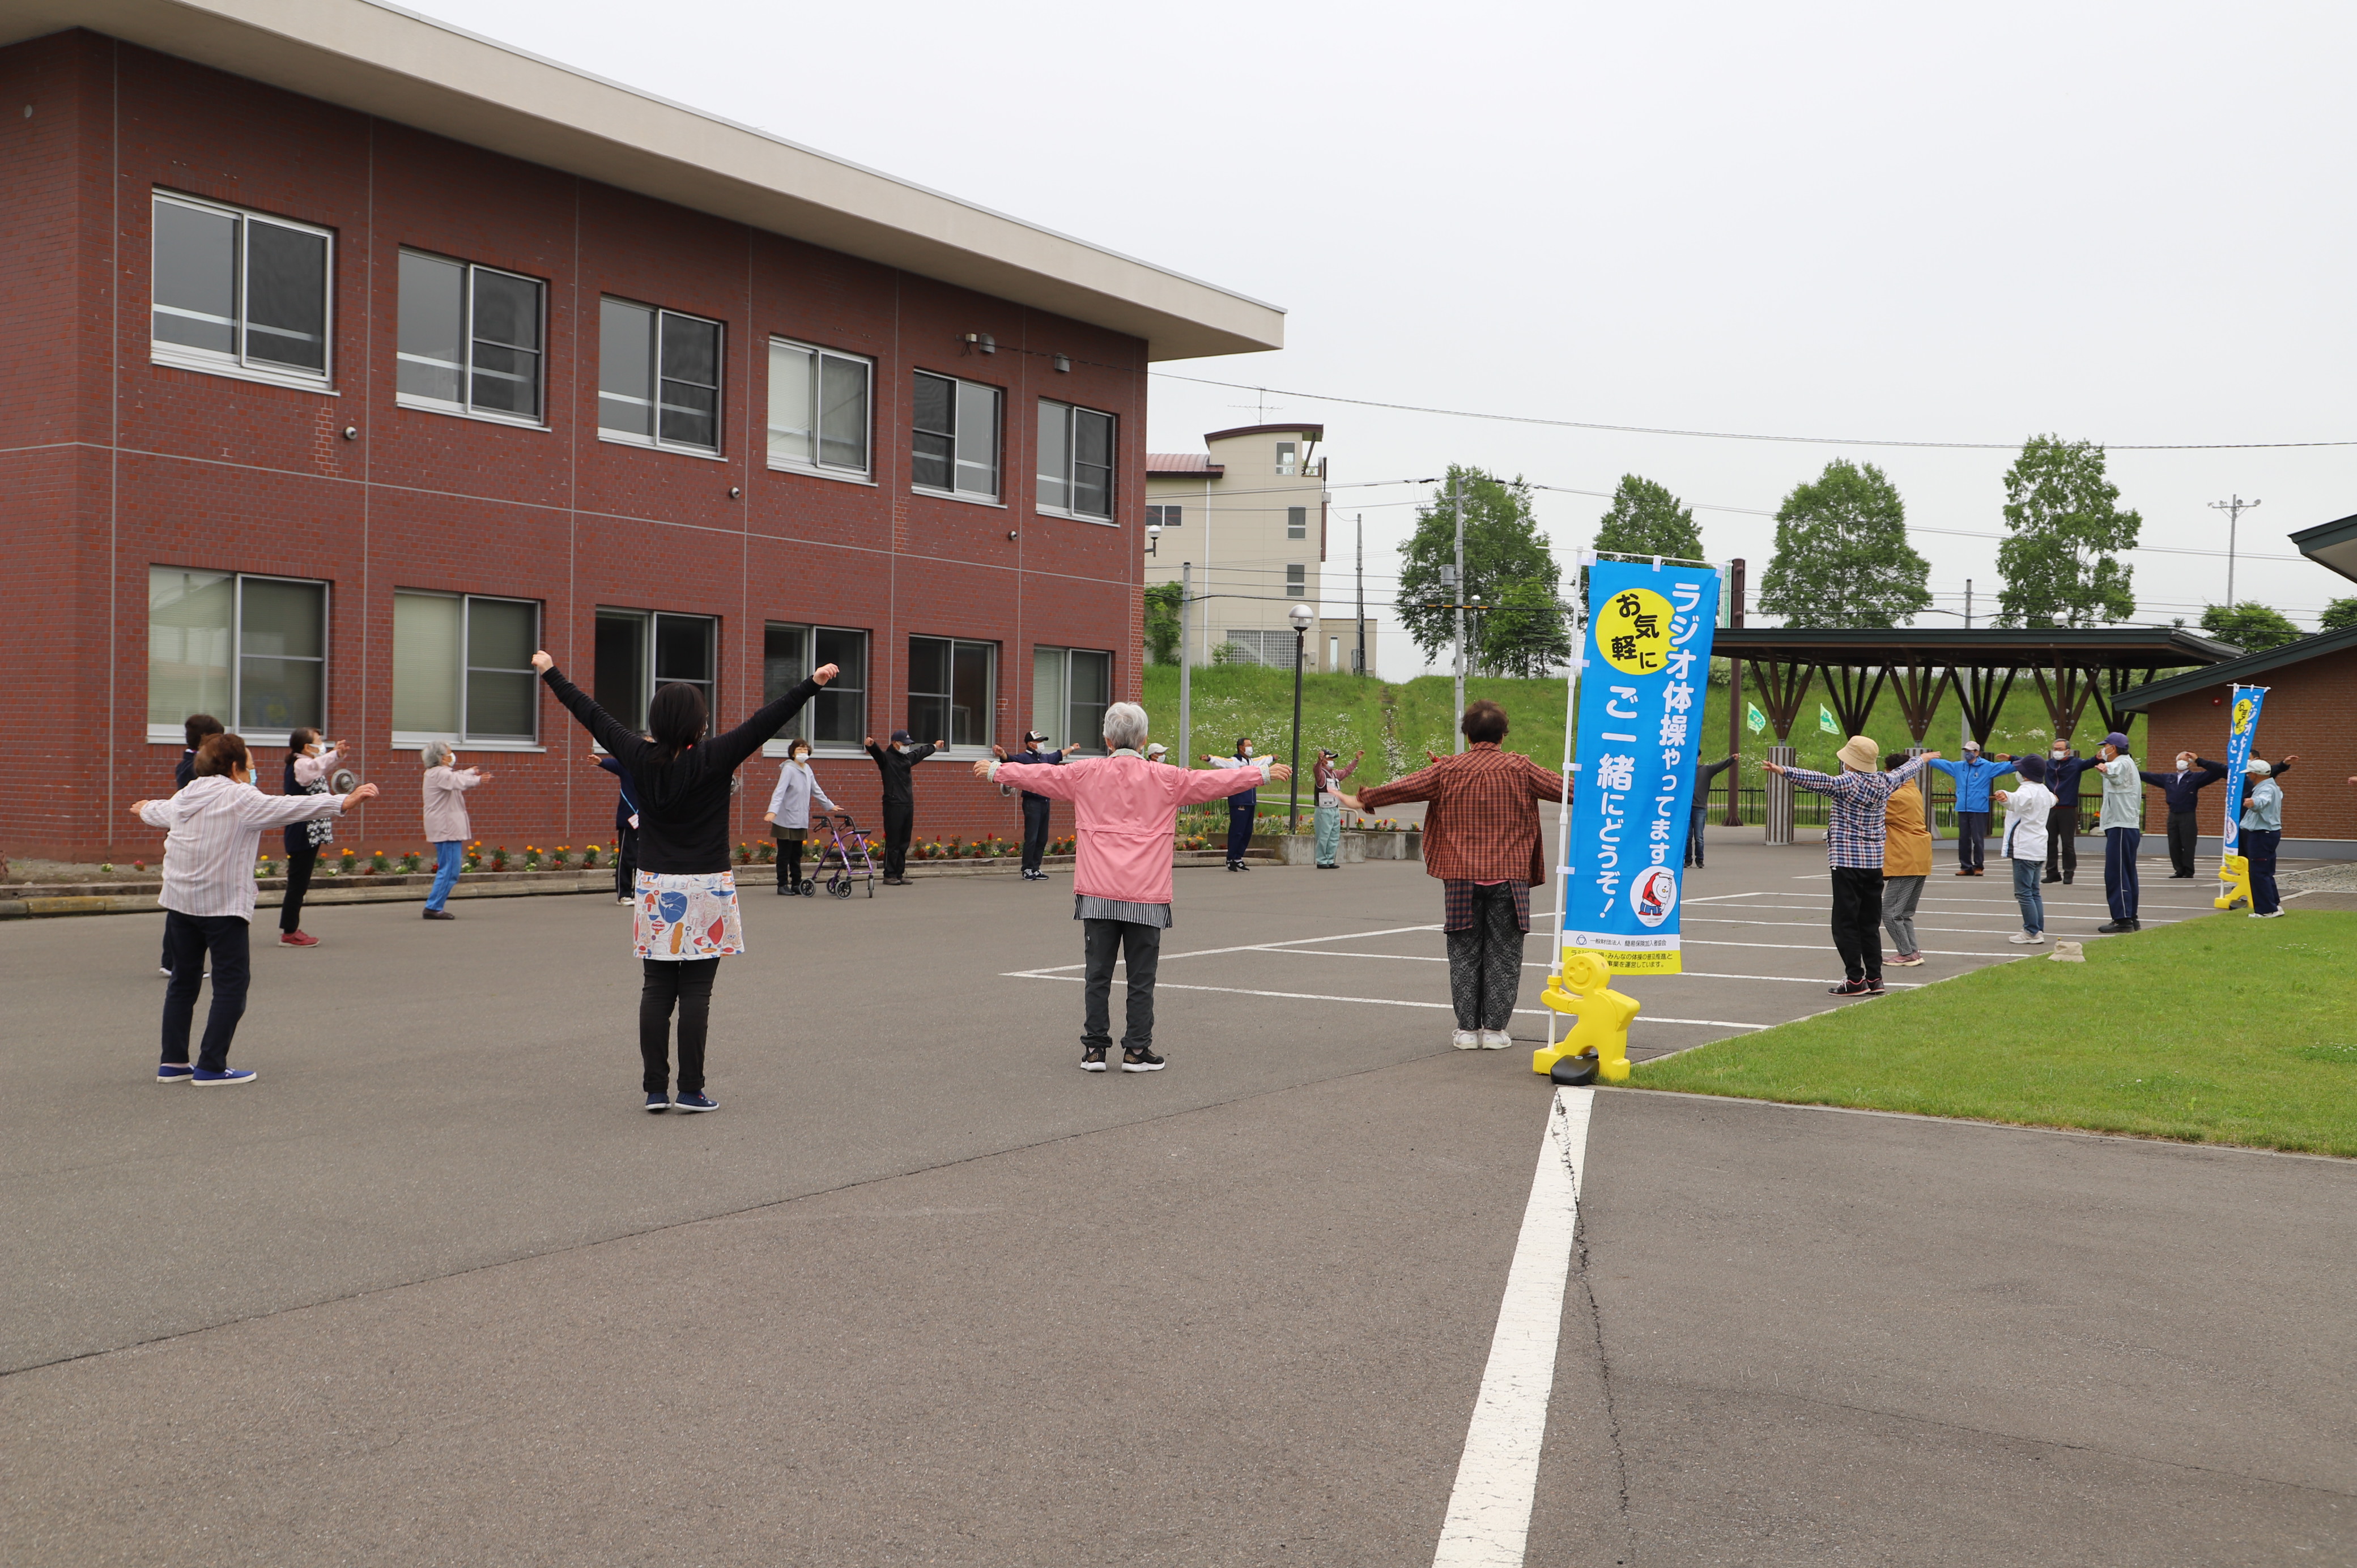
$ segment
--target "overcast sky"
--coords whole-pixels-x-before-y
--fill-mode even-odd
[[[2236,494],[2265,502],[2243,519],[2235,596],[2269,602],[2303,625],[2355,585],[2298,559],[2284,535],[2357,510],[2357,448],[2127,452],[2127,445],[2357,441],[2350,368],[2353,142],[2344,122],[2357,9],[2345,5],[1597,5],[1458,0],[1453,6],[1200,2],[1184,7],[908,0],[887,7],[781,5],[771,0],[408,0],[413,8],[514,45],[1287,308],[1284,352],[1160,365],[1159,371],[1270,387],[1269,417],[1325,423],[1338,529],[1329,603],[1347,603],[1349,519],[1366,518],[1370,602],[1388,596],[1415,490],[1353,487],[1431,474],[1458,460],[1573,491],[1608,492],[1626,471],[1663,481],[1699,510],[1707,553],[1765,566],[1781,498],[1836,455],[1880,464],[1900,487],[1941,608],[1994,604],[1996,540],[1999,513],[2009,452],[1870,446],[1863,439],[2012,444],[2043,431],[2111,446],[2111,472],[2154,547],[2133,556],[2139,621],[2193,620],[2224,592],[2226,520],[2206,504]],[[1155,379],[1150,446],[1198,451],[1203,431],[1255,421],[1254,393]],[[1580,422],[1845,439],[1824,446],[1606,434],[1353,407],[1301,393]],[[1561,549],[1588,542],[1602,499],[1546,492],[1538,515]],[[1392,639],[1383,673],[1415,671]]]

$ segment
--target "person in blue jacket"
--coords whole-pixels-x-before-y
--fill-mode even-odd
[[[1955,875],[1984,875],[1984,842],[1988,833],[1991,821],[1991,787],[1996,779],[2017,770],[2011,757],[1985,757],[1977,741],[1968,740],[1963,744],[1964,756],[1958,760],[1932,759],[1929,765],[1954,779],[1958,867]]]
[[[1226,853],[1228,872],[1241,872],[1249,869],[1245,858],[1256,822],[1257,788],[1229,797],[1230,812]],[[1216,768],[1230,769],[1256,766],[1251,737],[1239,736],[1234,754],[1226,757],[1206,754],[1203,760]]]
[[[602,770],[617,775],[619,785],[615,815],[616,845],[611,862],[615,874],[618,904],[632,904],[637,856],[637,843],[640,811],[629,775],[614,757],[593,751],[590,759]]]
[[[2058,737],[2053,743],[2046,765],[2046,786],[2057,799],[2049,814],[2044,884],[2073,883],[2078,856],[2077,843],[2080,828],[2080,776],[2094,765],[2094,758],[2079,756],[2067,737]]]
[[[2199,833],[2196,813],[2200,790],[2228,777],[2227,765],[2184,751],[2177,756],[2175,772],[2139,771],[2142,781],[2163,790],[2168,811],[2168,844],[2172,865],[2172,879],[2190,879],[2195,875],[2195,856]],[[2296,753],[2270,765],[2272,776],[2279,778],[2298,760]]]

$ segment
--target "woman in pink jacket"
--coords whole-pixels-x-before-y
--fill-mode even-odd
[[[1069,758],[1058,766],[978,760],[975,776],[1076,805],[1075,918],[1083,923],[1085,960],[1083,1071],[1104,1072],[1110,1046],[1109,999],[1114,960],[1124,957],[1128,973],[1123,1071],[1146,1072],[1162,1069],[1167,1059],[1152,1051],[1153,994],[1162,931],[1172,925],[1174,830],[1178,810],[1291,778],[1290,768],[1262,760],[1222,771],[1194,771],[1151,764],[1139,753],[1147,742],[1148,714],[1135,703],[1118,702],[1105,710],[1103,736],[1111,755],[1101,758]]]
[[[455,753],[447,742],[433,741],[425,744],[420,758],[425,769],[423,780],[423,816],[425,833],[436,851],[436,873],[422,917],[429,920],[449,920],[457,918],[443,908],[462,870],[464,844],[470,835],[470,822],[464,799],[465,792],[490,780],[493,775],[455,767]]]

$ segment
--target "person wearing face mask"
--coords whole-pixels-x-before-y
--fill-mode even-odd
[[[777,893],[782,897],[800,893],[803,885],[801,869],[813,804],[823,811],[837,811],[841,809],[824,794],[810,764],[811,747],[807,740],[793,739],[763,819],[771,824],[777,850]]]
[[[1229,822],[1226,851],[1226,870],[1240,873],[1249,868],[1244,859],[1256,820],[1257,786],[1229,797]],[[1215,768],[1231,769],[1259,767],[1250,736],[1239,736],[1233,756],[1223,757],[1207,754],[1202,759]]]
[[[1024,829],[1021,854],[1021,873],[1023,880],[1044,881],[1049,879],[1041,867],[1049,835],[1051,805],[1049,797],[1028,790],[1016,791],[1003,784],[1001,791],[1019,793]],[[1052,751],[1044,749],[1050,738],[1043,732],[1027,731],[1024,736],[1025,749],[1010,757],[1002,746],[992,746],[994,758],[1030,766],[1060,766],[1070,747]]]
[[[2228,765],[2188,752],[2179,754],[2175,773],[2143,772],[2143,781],[2162,789],[2169,810],[2169,843],[2172,865],[2172,879],[2187,879],[2195,875],[2194,860],[2199,833],[2196,806],[2199,790],[2224,779],[2231,773]],[[2298,761],[2296,753],[2270,764],[2271,776],[2279,779]]]
[[[2104,782],[2098,826],[2105,837],[2104,884],[2111,921],[2098,928],[2099,933],[2115,934],[2139,930],[2139,886],[2136,860],[2140,844],[2143,781],[2125,733],[2114,732],[2104,737],[2096,768]]]
[[[886,836],[884,886],[908,886],[904,870],[913,829],[913,792],[911,776],[913,768],[929,757],[950,749],[945,739],[919,746],[907,730],[892,731],[889,750],[878,748],[872,735],[865,738],[865,750],[877,766],[882,778],[882,812]]]
[[[1995,779],[2017,769],[2010,757],[1985,757],[1977,741],[1968,740],[1963,744],[1964,756],[1959,760],[1932,759],[1929,765],[1954,779],[1954,809],[1958,831],[1956,844],[1958,863],[1956,876],[1984,875],[1984,850],[1991,822],[1991,785]]]
[[[2266,760],[2253,757],[2245,767],[2246,787],[2243,814],[2239,822],[2239,849],[2248,862],[2253,918],[2274,918],[2283,914],[2275,875],[2282,827],[2282,790],[2269,775],[2275,770]]]
[[[2045,787],[2056,797],[2048,824],[2044,883],[2069,885],[2074,881],[2077,860],[2081,775],[2093,765],[2093,759],[2079,756],[2066,736],[2052,743],[2045,767]]]
[[[303,904],[322,846],[333,841],[332,825],[327,817],[315,817],[307,822],[287,825],[283,833],[287,864],[287,883],[280,912],[281,945],[302,947],[317,945],[317,940],[300,929]],[[284,794],[329,794],[328,776],[344,761],[343,742],[322,744],[317,730],[300,726],[289,733],[290,748],[284,773]]]
[[[2040,874],[2053,810],[2053,797],[2044,784],[2045,762],[2030,756],[2020,759],[2018,769],[2022,782],[2012,791],[1996,790],[1993,799],[2005,806],[2007,814],[2002,841],[2005,856],[2011,865],[2015,896],[2023,918],[2023,929],[2007,939],[2013,946],[2043,944],[2045,916]]]

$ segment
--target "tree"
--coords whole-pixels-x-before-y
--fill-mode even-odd
[[[1144,638],[1149,663],[1158,665],[1175,664],[1181,634],[1180,584],[1171,582],[1148,585],[1144,590]]]
[[[1759,608],[1802,628],[1889,628],[1929,607],[1928,563],[1907,543],[1903,501],[1878,467],[1836,458],[1828,463],[1817,480],[1795,486],[1778,510],[1775,552],[1762,580]]]
[[[2232,606],[2208,606],[2199,624],[2216,639],[2249,652],[2262,651],[2298,639],[2305,635],[2286,617],[2275,609],[2254,601],[2244,601]]]
[[[2140,514],[2117,508],[2118,489],[2106,479],[2104,449],[2090,441],[2069,442],[2051,435],[2030,437],[2005,478],[2007,502],[2002,511],[2011,532],[1996,553],[2002,586],[1997,624],[2018,628],[2082,627],[2121,623],[2135,614],[2131,568],[2119,563],[2113,553],[2135,546],[2140,533]]]
[[[1454,645],[1454,604],[1497,605],[1508,585],[1532,583],[1551,601],[1559,588],[1560,568],[1534,521],[1528,484],[1519,478],[1508,483],[1481,470],[1452,465],[1431,502],[1419,508],[1413,535],[1399,546],[1402,564],[1394,611],[1409,636],[1431,660]],[[1441,570],[1454,564],[1455,514],[1449,487],[1461,478],[1464,486],[1465,582],[1458,591],[1445,588]],[[1478,651],[1472,616],[1469,611],[1469,655]]]
[[[1623,475],[1596,535],[1593,548],[1599,553],[1669,557],[1690,561],[1703,561],[1703,542],[1692,511],[1663,486],[1636,475]]]
[[[1495,606],[1481,618],[1479,643],[1479,663],[1486,673],[1528,677],[1544,676],[1566,665],[1572,654],[1569,607],[1562,603],[1552,587],[1536,578],[1526,578],[1504,585],[1491,602]]]
[[[2321,614],[2319,631],[2338,631],[2357,628],[2357,596],[2347,596],[2331,600]]]

